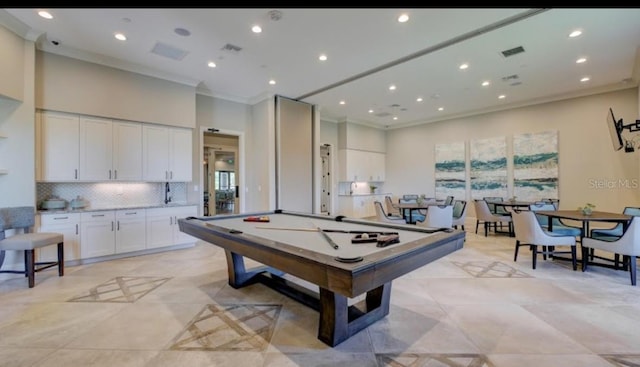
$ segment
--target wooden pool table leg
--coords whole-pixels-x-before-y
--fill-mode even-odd
[[[347,297],[330,291],[320,287],[320,322],[318,332],[318,339],[332,347],[339,344],[358,332],[380,319],[386,316],[389,312],[391,285],[391,281],[381,286],[368,292],[365,300],[356,305],[348,306],[348,302]],[[361,307],[367,309],[362,312]]]
[[[260,277],[263,273],[268,272],[277,275],[282,275],[285,273],[266,266],[262,266],[254,268],[249,271],[246,269],[243,256],[229,251],[225,251],[227,263],[228,275],[228,284],[232,287],[236,289],[261,281]]]

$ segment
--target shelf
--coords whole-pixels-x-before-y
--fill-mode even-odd
[[[0,175],[4,175],[8,174],[8,170],[4,169],[0,169]]]

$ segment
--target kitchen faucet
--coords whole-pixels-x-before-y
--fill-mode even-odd
[[[170,202],[171,202],[171,197],[169,197],[170,188],[169,183],[170,182],[166,182],[165,185],[165,196],[164,203],[167,204]]]

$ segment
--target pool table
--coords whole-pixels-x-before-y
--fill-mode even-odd
[[[178,220],[180,231],[222,248],[226,253],[229,285],[236,288],[260,282],[318,311],[320,320],[317,338],[333,347],[385,316],[389,313],[391,282],[399,277],[462,248],[465,236],[464,231],[436,228],[432,229],[400,224],[383,223],[340,216],[336,217],[279,210],[234,215],[208,217],[190,217]],[[369,239],[396,233],[399,241],[379,248],[378,242],[363,242],[351,243],[353,239],[362,239],[363,231]],[[252,259],[264,266],[249,269],[245,268],[244,257]],[[316,285],[318,289],[294,282],[289,275]],[[248,217],[268,219],[268,223],[245,221]],[[349,305],[349,300],[366,293],[362,301]]]

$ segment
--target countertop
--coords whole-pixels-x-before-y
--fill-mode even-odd
[[[143,205],[121,206],[107,207],[91,208],[73,209],[69,208],[63,209],[41,210],[42,209],[37,210],[37,214],[53,214],[76,213],[90,212],[103,211],[124,210],[131,209],[140,209],[161,208],[180,207],[185,206],[198,205],[199,204],[188,203],[171,203],[167,204],[147,205]]]

